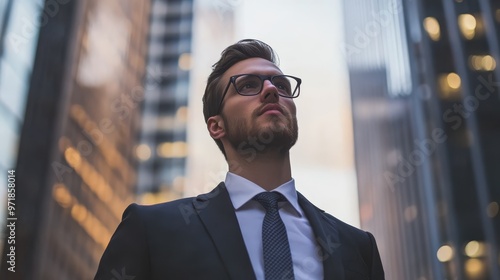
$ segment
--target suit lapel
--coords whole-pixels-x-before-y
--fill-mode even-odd
[[[228,272],[231,279],[242,279],[255,280],[255,276],[240,229],[230,198],[224,183],[220,183],[216,188],[209,193],[200,195],[193,201],[193,205],[206,229],[211,237]]]
[[[311,225],[311,226],[316,237],[316,241],[321,248],[321,252],[317,252],[323,260],[324,275],[324,279],[344,279],[344,272],[340,252],[340,248],[341,244],[339,238],[339,234],[332,221],[327,221],[324,216],[321,210],[317,208],[302,195],[303,194],[298,193],[298,199],[299,203]]]

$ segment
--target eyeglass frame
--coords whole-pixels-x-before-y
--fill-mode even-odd
[[[293,93],[297,91],[297,96],[289,95],[285,95],[278,93],[279,96],[292,99],[293,98],[297,98],[300,94],[300,87],[302,80],[297,77],[289,75],[269,75],[247,74],[239,74],[237,75],[231,76],[222,96],[221,100],[218,107],[217,114],[220,114],[222,109],[222,104],[231,84],[233,84],[234,88],[239,95],[246,96],[252,96],[259,95],[262,91],[264,87],[264,81],[269,80],[274,87],[274,84],[272,80],[276,77],[288,77],[292,78],[297,81],[297,85],[293,91]],[[237,78],[243,76],[247,76],[245,75],[250,75],[259,77],[261,81],[261,88],[257,93],[253,94],[241,94],[238,89],[235,82]]]

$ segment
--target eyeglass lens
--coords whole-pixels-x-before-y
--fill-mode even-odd
[[[234,83],[238,92],[243,95],[255,95],[259,93],[262,89],[265,78],[260,78],[262,77],[255,75],[249,74],[240,76],[235,79]],[[283,96],[288,96],[292,97],[296,92],[297,82],[294,78],[280,75],[272,77],[271,82],[278,90],[278,93]]]

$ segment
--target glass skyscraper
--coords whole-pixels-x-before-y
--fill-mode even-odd
[[[188,146],[186,141],[189,85],[189,75],[191,67],[191,52],[193,9],[193,1],[152,0],[152,3],[146,77],[145,75],[145,96],[142,113],[142,128],[140,138],[140,143],[135,150],[139,160],[138,171],[138,191],[141,202],[146,204],[179,198],[183,193]]]
[[[388,279],[500,279],[500,217],[499,213],[500,189],[500,70],[497,64],[499,60],[500,6],[499,1],[390,1],[386,0],[370,1],[344,1],[346,42],[343,48],[348,62],[351,84],[357,173],[362,227],[373,232],[377,239]]]
[[[6,158],[10,161],[2,164],[2,173],[6,175],[5,169],[16,169],[16,186],[15,273],[6,270],[11,266],[7,261],[12,244],[3,239],[4,246],[0,275],[1,279],[92,279],[101,255],[119,221],[125,207],[135,199],[137,175],[135,167],[137,161],[134,151],[139,134],[141,114],[140,105],[145,96],[143,82],[147,53],[150,6],[149,1],[16,1],[0,4],[2,65],[0,69],[3,104],[17,105],[1,107],[0,111],[9,117],[1,120],[21,129],[12,129],[14,137],[1,137],[10,143],[7,149],[14,152],[18,146],[19,153]],[[20,142],[14,139],[20,135]],[[6,159],[2,151],[2,160]]]

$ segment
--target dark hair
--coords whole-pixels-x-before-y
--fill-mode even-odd
[[[217,110],[220,103],[223,87],[220,83],[221,78],[226,71],[235,64],[246,59],[258,57],[265,59],[277,65],[279,64],[277,55],[269,45],[261,41],[254,39],[243,39],[223,50],[221,54],[221,58],[212,67],[212,73],[208,76],[207,84],[203,98],[203,110],[205,121],[206,122],[210,117],[218,114]],[[226,154],[222,142],[217,139],[214,140],[226,158]]]

